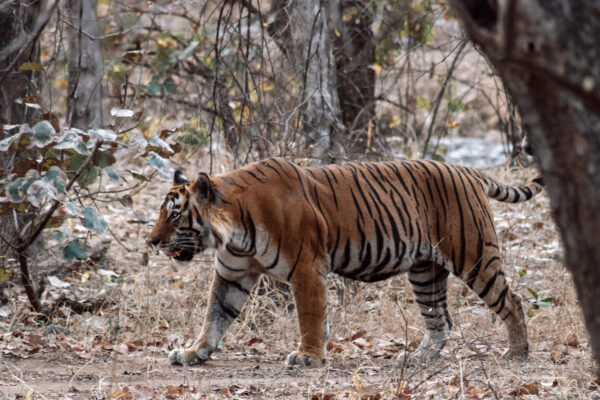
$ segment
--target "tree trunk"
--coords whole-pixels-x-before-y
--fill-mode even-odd
[[[367,0],[342,0],[331,2],[331,14],[334,30],[332,34],[336,64],[337,89],[340,102],[342,121],[346,128],[345,140],[347,150],[350,155],[364,156],[368,151],[367,147],[372,139],[369,135],[371,131],[375,116],[375,72],[372,67],[375,62],[375,45],[371,28],[373,20],[372,13],[367,8]]]
[[[69,70],[68,79],[69,88],[67,102],[67,126],[77,127],[81,129],[98,128],[103,126],[102,90],[103,68],[102,43],[97,21],[97,0],[69,0],[67,4],[69,9],[70,25],[68,29],[69,51],[69,57],[68,66]]]
[[[45,1],[27,0],[23,1],[12,1],[0,3],[0,123],[16,124],[32,122],[35,109],[25,107],[25,101],[20,100],[36,96],[39,92],[37,78],[40,73],[32,70],[19,70],[20,66],[27,62],[34,62],[39,63],[39,47],[35,40],[28,43],[22,48],[12,48],[13,41],[31,33]]]
[[[33,67],[19,71],[19,67],[26,63],[39,63],[39,47],[35,38],[29,38],[33,33],[40,14],[45,7],[45,1],[28,0],[30,1],[12,1],[0,3],[0,140],[6,137],[1,124],[20,124],[25,123],[33,125],[36,109],[31,107],[26,107],[25,103],[39,103],[38,95],[41,89],[41,83],[38,78],[40,74]],[[19,234],[15,226],[13,214],[0,215],[0,235],[13,246],[18,244]],[[11,173],[17,161],[21,158],[23,154],[13,154],[1,153],[0,158],[0,176]],[[18,213],[17,222],[21,229],[33,219],[34,215],[27,215]],[[12,254],[11,247],[6,244],[4,240],[0,240],[0,255]]]
[[[328,27],[329,13],[328,8],[318,0],[296,0],[290,3],[288,12],[291,23],[289,27],[291,40],[288,44],[287,49],[289,58],[295,68],[300,85],[300,97],[298,101],[302,125],[301,129],[308,141],[307,156],[311,157],[321,163],[329,163],[344,154],[339,135],[343,128],[336,80],[335,65],[332,49],[330,31]]]
[[[600,363],[600,299],[597,292],[600,287],[600,217],[600,63],[600,2],[593,0],[566,1],[560,0],[509,0],[505,1],[453,0],[453,5],[467,32],[495,67],[520,110],[523,124],[530,136],[548,191],[555,220],[560,230],[565,252],[565,263],[572,273],[588,330],[597,367]]]

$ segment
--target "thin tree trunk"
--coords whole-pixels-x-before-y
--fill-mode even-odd
[[[39,22],[38,18],[45,7],[45,1],[27,0],[23,1],[10,1],[0,3],[0,141],[7,135],[2,131],[1,124],[20,124],[25,123],[33,125],[36,109],[24,106],[26,102],[38,102],[37,97],[41,89],[41,83],[38,78],[40,73],[34,70],[33,64],[28,68],[19,71],[19,67],[26,63],[34,63],[39,64],[39,48],[36,38],[31,36],[35,34],[35,28]],[[13,246],[17,246],[20,235],[14,221],[22,229],[33,219],[34,215],[26,215],[20,213],[16,216],[11,214],[0,215],[0,235]],[[11,173],[17,162],[24,154],[15,154],[1,153],[0,158],[0,176]],[[12,248],[0,239],[0,255],[12,254]]]
[[[67,4],[69,9],[70,25],[68,29],[69,49],[69,59],[68,63],[69,73],[68,78],[69,88],[67,102],[67,125],[83,129],[103,127],[102,89],[103,69],[102,43],[97,21],[97,0],[69,0]]]
[[[330,11],[334,29],[333,38],[338,97],[340,101],[341,115],[342,121],[347,130],[345,135],[348,153],[352,155],[363,156],[368,152],[367,146],[372,139],[368,134],[372,128],[375,116],[375,72],[373,68],[375,61],[375,45],[371,28],[373,20],[372,13],[367,8],[367,0],[342,0],[331,2]]]
[[[335,71],[335,62],[332,51],[330,31],[327,25],[329,9],[319,0],[296,0],[291,2],[288,10],[289,18],[292,22],[289,26],[291,39],[287,47],[288,55],[297,73],[300,86],[300,96],[299,103],[302,114],[302,125],[301,129],[309,143],[307,155],[322,163],[328,163],[343,155],[344,151],[341,145],[339,133],[343,130]]]
[[[546,182],[554,216],[560,230],[565,252],[565,263],[572,273],[590,337],[596,365],[600,365],[600,299],[597,292],[600,287],[600,193],[600,63],[600,3],[596,0],[565,1],[561,0],[519,0],[490,2],[475,0],[452,0],[453,5],[467,32],[495,67],[519,109],[523,123],[534,146],[540,169]]]

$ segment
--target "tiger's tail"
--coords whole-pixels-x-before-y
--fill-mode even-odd
[[[488,177],[486,180],[487,186],[487,196],[501,202],[517,203],[527,201],[529,200],[541,192],[544,186],[543,178],[541,176],[534,179],[527,184],[516,186],[512,186],[501,184]]]

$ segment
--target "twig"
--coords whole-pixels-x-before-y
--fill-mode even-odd
[[[424,145],[422,154],[422,158],[425,158],[428,149],[428,145],[432,135],[433,129],[440,104],[446,89],[447,85],[451,78],[454,70],[456,66],[458,60],[463,50],[466,46],[468,42],[467,40],[463,40],[463,42],[459,45],[455,56],[449,68],[445,79],[436,99],[431,121],[429,127],[427,136]]]

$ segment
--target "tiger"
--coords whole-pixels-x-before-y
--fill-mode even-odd
[[[452,323],[447,307],[447,280],[451,273],[463,280],[506,325],[509,347],[504,355],[525,359],[528,353],[527,331],[521,298],[507,284],[488,198],[511,203],[527,201],[544,189],[542,179],[537,177],[527,184],[513,187],[501,184],[478,170],[430,160],[417,160],[386,162],[349,162],[326,166],[301,167],[283,158],[270,158],[227,172],[211,176],[201,172],[195,181],[188,181],[181,169],[175,172],[172,186],[162,203],[157,220],[148,237],[148,245],[179,262],[190,262],[195,255],[209,248],[215,249],[215,263],[206,314],[200,334],[190,347],[171,350],[168,357],[171,364],[188,365],[202,364],[210,357],[229,326],[239,316],[262,273],[291,285],[301,336],[298,348],[287,356],[286,365],[319,366],[324,364],[329,333],[327,273],[332,272],[357,281],[376,282],[406,272],[426,328],[423,339],[410,359],[427,362],[436,358],[446,343]]]

